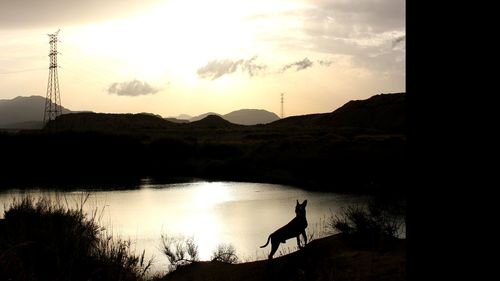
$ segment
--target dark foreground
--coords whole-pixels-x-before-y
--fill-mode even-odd
[[[381,242],[378,246],[365,247],[357,246],[349,239],[342,235],[335,235],[315,240],[310,243],[302,250],[269,261],[265,260],[238,264],[229,264],[218,262],[197,262],[180,268],[160,280],[186,280],[216,280],[220,281],[231,280],[249,281],[254,280],[378,280],[382,281],[389,280],[406,280],[406,239],[397,239]]]
[[[181,178],[277,183],[333,192],[373,192],[377,191],[404,192],[406,157],[405,93],[395,94],[377,95],[367,100],[350,102],[333,112],[289,117],[264,125],[244,126],[232,124],[217,116],[209,116],[201,120],[185,124],[176,124],[155,116],[140,114],[113,114],[79,113],[61,115],[42,130],[24,131],[16,133],[0,132],[0,147],[9,148],[2,152],[2,159],[6,164],[0,178],[0,189],[16,187],[38,187],[59,185],[63,187],[102,184],[106,186],[110,183],[136,185],[145,177],[161,183]]]

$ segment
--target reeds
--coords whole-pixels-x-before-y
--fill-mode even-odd
[[[69,203],[63,204],[59,197],[54,201],[44,196],[36,200],[29,196],[14,201],[6,209],[1,225],[0,234],[0,280],[125,280],[145,280],[146,273],[151,266],[152,260],[144,261],[145,251],[140,255],[133,254],[130,247],[132,242],[114,238],[99,224],[99,218],[97,209],[88,216],[83,212],[83,206],[87,201],[89,194],[82,196],[76,207],[69,207]]]

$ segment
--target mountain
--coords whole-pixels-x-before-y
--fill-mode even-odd
[[[43,118],[46,98],[39,96],[20,97],[20,96],[10,100],[0,100],[0,128],[9,129],[41,129],[43,126]],[[256,109],[240,109],[224,115],[212,112],[205,113],[198,116],[192,117],[186,114],[181,114],[176,117],[163,118],[171,123],[183,123],[199,121],[210,115],[220,116],[227,121],[234,124],[245,125],[267,124],[280,119],[277,115],[269,111]],[[63,107],[61,112],[64,114],[75,112]],[[144,112],[143,115],[151,115],[157,117],[161,117],[160,115]]]
[[[72,113],[59,116],[54,121],[49,123],[49,127],[53,127],[59,130],[79,131],[82,132],[88,131],[109,132],[115,133],[130,132],[135,132],[143,130],[174,128],[177,125],[153,114],[118,114],[96,113]]]
[[[238,127],[238,125],[230,123],[230,122],[217,115],[209,115],[204,118],[200,120],[192,122],[186,125],[192,128],[203,129],[225,128],[231,128]]]
[[[214,115],[219,116],[228,121],[234,124],[243,125],[249,125],[266,124],[280,119],[276,114],[265,110],[257,109],[243,109],[239,110],[233,111],[224,115],[212,112],[205,113],[195,117],[193,117],[188,121],[192,122],[200,120],[210,115]]]
[[[268,125],[272,127],[324,127],[347,128],[358,128],[374,130],[393,133],[404,133],[406,125],[406,110],[405,93],[393,93],[389,94],[378,94],[364,100],[358,100],[350,101],[336,110],[329,113],[313,114],[298,116],[294,116],[279,120]]]
[[[265,110],[253,109],[242,109],[235,111],[231,112],[222,116],[223,118],[232,123],[242,125],[248,125],[265,124],[273,122],[280,119],[276,114]]]
[[[173,123],[189,123],[189,120],[182,119],[178,119],[173,117],[169,117],[167,118],[163,118],[166,120]]]
[[[391,94],[383,94],[375,95],[365,100],[350,101],[343,106],[333,112],[322,117],[317,124],[339,127],[346,127],[367,128],[393,132],[404,132],[406,124],[406,108],[405,93],[395,93]]]
[[[220,114],[212,112],[207,112],[209,113],[206,113],[193,117],[188,120],[191,122],[198,121],[203,119],[210,115],[221,116]]]
[[[22,97],[20,96],[10,100],[0,100],[0,128],[18,128],[22,129],[31,128],[40,128],[43,121],[44,111],[46,99],[41,96],[36,96]],[[71,110],[62,107],[62,113],[64,114],[72,112]]]
[[[193,117],[187,114],[181,114],[175,117],[173,117],[173,118],[181,120],[190,120],[192,117],[193,119]]]
[[[43,121],[24,121],[26,122],[13,123],[1,125],[0,126],[1,129],[8,129],[27,130],[34,130],[43,128]]]

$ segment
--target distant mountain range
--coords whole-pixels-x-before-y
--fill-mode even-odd
[[[8,100],[0,100],[0,128],[9,129],[38,129],[42,128],[44,109],[46,99],[41,96],[36,96],[22,97],[21,96]],[[194,117],[184,114],[179,115],[178,117],[164,118],[164,119],[173,123],[186,123],[198,121],[203,119],[210,115],[220,116],[227,121],[234,124],[245,125],[266,124],[280,119],[277,115],[269,111],[256,109],[242,109],[223,115],[211,112]],[[63,107],[63,114],[72,113],[76,112]],[[163,118],[159,115],[150,113],[140,113],[143,115],[149,115]],[[112,115],[108,115],[110,118]]]
[[[405,93],[376,94],[368,99],[351,101],[332,112],[289,117],[281,119],[275,114],[264,110],[250,109],[237,110],[224,115],[211,112],[194,117],[187,120],[172,118],[164,118],[159,115],[150,113],[130,114],[112,114],[84,112],[77,113],[65,108],[62,109],[64,114],[58,123],[59,129],[78,130],[117,131],[170,129],[188,128],[203,129],[217,128],[222,129],[238,128],[242,125],[266,124],[269,128],[284,129],[321,127],[326,128],[339,128],[356,131],[363,130],[397,133],[406,133],[406,110]],[[31,129],[38,129],[42,127],[43,113],[45,98],[37,96],[19,97],[10,100],[0,100],[0,128]]]
[[[10,182],[15,183],[29,175],[29,181],[37,177],[48,182],[83,181],[98,179],[110,182],[148,177],[157,180],[179,178],[194,178],[281,183],[299,186],[313,186],[319,190],[341,190],[346,191],[361,190],[405,190],[406,144],[406,93],[377,94],[367,99],[351,101],[332,112],[289,117],[262,125],[247,126],[234,124],[217,115],[209,115],[200,120],[187,123],[171,122],[160,116],[147,113],[131,114],[81,113],[64,114],[48,124],[44,130],[6,134],[0,133],[0,142],[9,144],[0,157],[6,163],[0,186],[6,182],[4,175],[10,176]],[[40,159],[46,159],[49,150],[52,158],[68,160],[65,165],[59,165],[57,175],[53,175],[53,165],[39,165]],[[23,176],[16,176],[16,171]]]
[[[166,119],[172,122],[181,123],[185,123],[186,121],[193,122],[201,120],[211,115],[219,116],[231,123],[241,125],[248,125],[267,124],[275,121],[281,119],[276,114],[265,110],[259,109],[241,109],[222,115],[214,112],[210,112],[206,113],[193,117],[186,114],[182,114],[176,117]]]
[[[30,129],[38,129],[42,127],[46,98],[39,96],[20,97],[20,96],[13,99],[7,100],[0,100],[0,128]],[[63,106],[62,110],[63,114],[73,112]]]
[[[356,100],[350,101],[334,111],[329,113],[310,114],[306,115],[288,117],[274,122],[268,125],[275,127],[324,127],[347,128],[359,129],[360,128],[387,132],[402,133],[406,133],[406,108],[405,93],[393,93],[389,94],[378,94],[364,100]]]

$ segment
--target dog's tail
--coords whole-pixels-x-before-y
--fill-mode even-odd
[[[264,248],[268,245],[271,238],[271,235],[269,235],[268,239],[265,245],[261,246],[260,247],[260,248]]]

